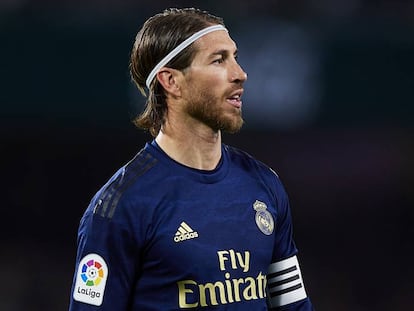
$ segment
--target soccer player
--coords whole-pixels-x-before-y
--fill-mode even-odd
[[[145,111],[134,121],[139,127],[149,130],[153,137],[133,159],[119,170],[95,195],[80,222],[75,272],[69,310],[74,311],[105,310],[110,311],[183,310],[207,309],[222,310],[314,310],[305,290],[297,256],[297,249],[292,238],[292,226],[288,198],[281,182],[273,170],[247,153],[222,143],[221,131],[235,133],[242,127],[242,105],[243,85],[248,77],[237,61],[237,48],[220,18],[198,9],[169,9],[148,19],[138,33],[132,50],[130,67],[132,78],[142,93],[148,95]]]

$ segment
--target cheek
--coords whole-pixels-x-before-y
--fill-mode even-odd
[[[217,97],[221,97],[225,92],[225,85],[226,87],[225,80],[223,76],[224,75],[217,74],[215,75],[210,75],[207,79],[203,79],[198,82],[200,89],[202,89],[204,93],[210,94],[212,96]]]
[[[192,78],[189,78],[195,83],[203,85],[211,85],[209,86],[215,85],[217,86],[222,84],[225,81],[227,81],[227,71],[222,68],[213,66],[207,66],[203,67],[200,67],[194,70],[192,74]]]
[[[227,78],[226,72],[223,70],[211,70],[204,68],[193,70],[190,76],[188,76],[186,85],[185,87],[186,95],[194,99],[200,97],[218,98],[224,96]]]

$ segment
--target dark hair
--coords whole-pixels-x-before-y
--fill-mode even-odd
[[[160,13],[155,15],[147,20],[137,34],[131,53],[129,66],[132,79],[142,94],[147,97],[146,106],[143,112],[133,120],[134,124],[138,127],[149,130],[152,136],[156,136],[165,120],[165,116],[167,112],[164,90],[155,78],[152,82],[147,95],[145,81],[152,70],[166,55],[182,42],[196,32],[211,25],[218,24],[224,25],[223,19],[215,16],[205,11],[193,8],[187,8],[181,9],[173,8],[169,8]],[[191,44],[169,62],[166,66],[179,70],[183,70],[190,66],[196,51]]]

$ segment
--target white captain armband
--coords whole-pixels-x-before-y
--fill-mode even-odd
[[[307,296],[304,286],[298,260],[296,256],[293,256],[286,259],[270,264],[267,275],[267,298],[270,305],[273,308],[282,306],[296,302],[306,298]]]

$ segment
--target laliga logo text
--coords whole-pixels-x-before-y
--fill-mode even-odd
[[[79,287],[78,286],[77,291],[78,293],[84,295],[90,296],[90,298],[94,299],[96,296],[96,298],[100,298],[101,295],[100,292],[97,292],[91,289],[87,289]]]

